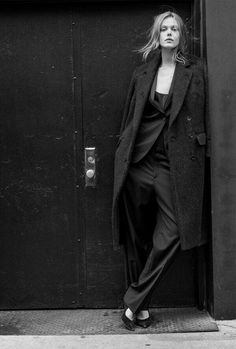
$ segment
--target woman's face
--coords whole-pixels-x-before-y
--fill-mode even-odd
[[[161,48],[173,49],[177,47],[179,44],[180,38],[179,27],[177,22],[173,17],[169,17],[165,19],[164,19],[161,25],[160,32],[160,37],[159,41]]]

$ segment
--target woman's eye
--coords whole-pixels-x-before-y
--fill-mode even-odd
[[[167,27],[161,27],[160,31],[162,31],[162,32],[167,30]],[[178,31],[178,28],[176,27],[171,27],[171,30],[174,31]]]

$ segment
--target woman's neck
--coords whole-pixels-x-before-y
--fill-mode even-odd
[[[172,50],[166,49],[162,48],[161,52],[162,60],[162,67],[171,67],[175,65],[176,63],[175,59],[174,56],[175,58],[176,49]]]

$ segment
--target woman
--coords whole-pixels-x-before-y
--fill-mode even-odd
[[[145,60],[151,52],[155,58],[135,69],[128,93],[115,160],[114,196],[113,201],[113,229],[115,245],[124,243],[127,259],[127,278],[130,284],[124,296],[125,309],[122,319],[127,329],[134,330],[136,324],[147,328],[151,322],[148,309],[152,293],[158,284],[179,250],[186,250],[203,244],[207,241],[203,215],[205,157],[208,153],[209,137],[206,116],[206,84],[204,64],[199,58],[187,56],[185,52],[186,34],[182,19],[174,12],[165,12],[155,18],[150,34],[150,40],[141,50]]]

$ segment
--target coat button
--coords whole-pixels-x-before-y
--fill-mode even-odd
[[[190,137],[188,138],[192,138],[191,139],[195,136],[192,134],[187,135]]]
[[[173,142],[177,139],[176,138],[175,136],[171,136],[170,139],[171,142]]]
[[[195,161],[196,160],[196,156],[192,155],[191,158],[192,161]]]
[[[191,116],[187,116],[187,121],[191,121],[192,120]]]

